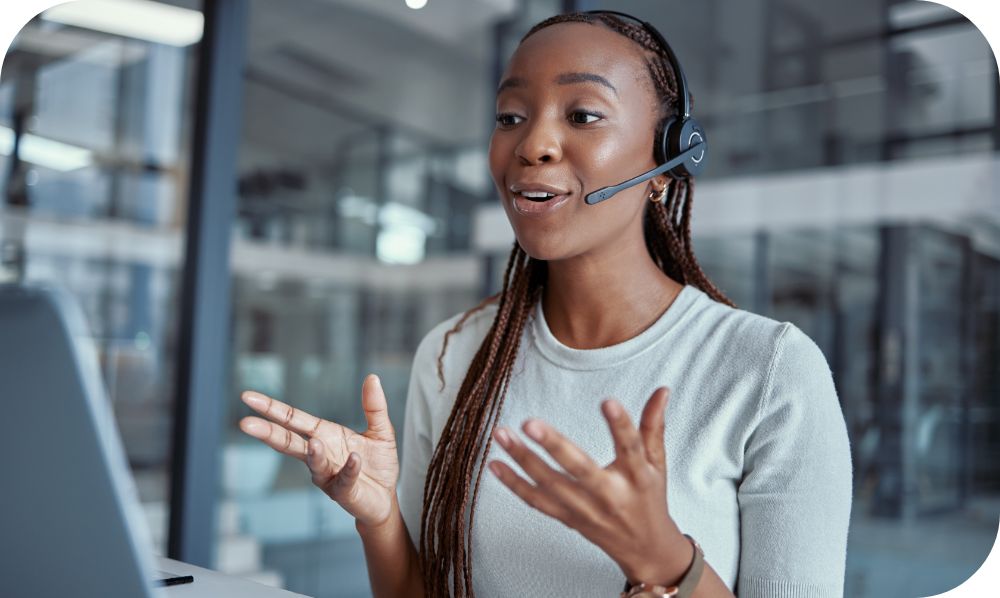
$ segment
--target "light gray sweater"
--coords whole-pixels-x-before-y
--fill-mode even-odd
[[[717,303],[689,284],[659,319],[633,339],[609,347],[582,351],[565,346],[550,333],[539,302],[525,330],[500,419],[553,466],[558,467],[545,451],[521,433],[521,423],[532,416],[547,421],[604,466],[614,459],[614,445],[599,406],[607,396],[620,400],[635,424],[653,389],[664,384],[672,390],[665,418],[665,446],[668,462],[668,505],[680,529],[700,541],[707,561],[739,597],[831,597],[843,594],[848,523],[852,494],[852,472],[846,427],[827,362],[816,344],[796,327]],[[487,470],[483,474],[471,538],[474,591],[478,597],[618,596],[625,579],[618,565],[576,531],[526,505]],[[441,392],[436,363],[445,332],[453,327],[458,315],[435,327],[421,342],[414,359],[406,407],[398,497],[412,541],[418,546],[424,482],[429,461],[471,360],[492,323],[497,308],[491,305],[468,320],[461,332],[451,336],[443,362],[446,385]],[[495,442],[487,459],[500,459],[524,473]]]

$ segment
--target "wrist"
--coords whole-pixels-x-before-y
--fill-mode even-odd
[[[643,552],[642,559],[622,568],[628,582],[634,585],[642,582],[667,586],[676,584],[688,570],[694,557],[694,548],[690,541],[673,524],[671,532],[663,537],[661,543],[649,550]]]
[[[366,522],[357,518],[355,520],[355,527],[362,539],[373,538],[392,534],[396,528],[402,521],[401,513],[397,501],[393,499],[389,514],[384,520],[376,522]]]
[[[375,524],[367,524],[358,519],[355,520],[355,526],[356,530],[362,538],[371,537],[384,534],[386,529],[390,528],[391,517],[385,520],[384,522]]]

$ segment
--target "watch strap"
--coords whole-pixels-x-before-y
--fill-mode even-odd
[[[689,598],[693,593],[702,575],[704,567],[704,556],[702,548],[692,537],[685,534],[694,547],[694,557],[691,565],[688,570],[677,585],[678,590],[675,594],[676,598]]]
[[[687,570],[676,585],[667,587],[659,585],[647,584],[643,582],[633,585],[626,580],[624,589],[620,598],[628,598],[639,595],[654,595],[658,598],[690,598],[700,580],[704,567],[704,556],[702,548],[691,536],[683,534],[691,543],[694,549],[693,559]]]

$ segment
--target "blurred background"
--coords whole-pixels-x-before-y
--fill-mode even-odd
[[[361,431],[360,382],[369,371],[381,374],[396,428],[400,431],[412,353],[430,327],[495,291],[513,236],[495,196],[485,157],[494,117],[493,94],[504,63],[531,24],[562,11],[610,8],[630,12],[658,26],[679,55],[695,97],[695,113],[711,135],[713,157],[696,195],[693,242],[706,272],[740,307],[800,326],[822,348],[833,370],[853,446],[855,495],[847,564],[847,596],[924,596],[952,589],[980,567],[996,537],[1000,500],[1000,86],[995,60],[982,33],[951,9],[917,0],[566,1],[536,0],[335,0],[176,0],[80,0],[44,12],[24,27],[7,53],[0,78],[0,279],[58,283],[74,293],[87,314],[133,473],[160,552],[314,596],[370,596],[363,555],[350,517],[312,486],[305,466],[244,438],[235,424],[246,414],[238,391],[251,387]],[[206,359],[194,349],[214,341],[226,349]]]

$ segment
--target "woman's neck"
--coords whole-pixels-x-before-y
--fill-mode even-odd
[[[548,263],[547,279],[542,301],[545,319],[553,336],[566,346],[579,349],[594,349],[618,344],[636,336],[651,325],[668,309],[683,287],[659,269],[643,246],[638,254],[625,248],[602,256],[582,256],[571,259]]]

